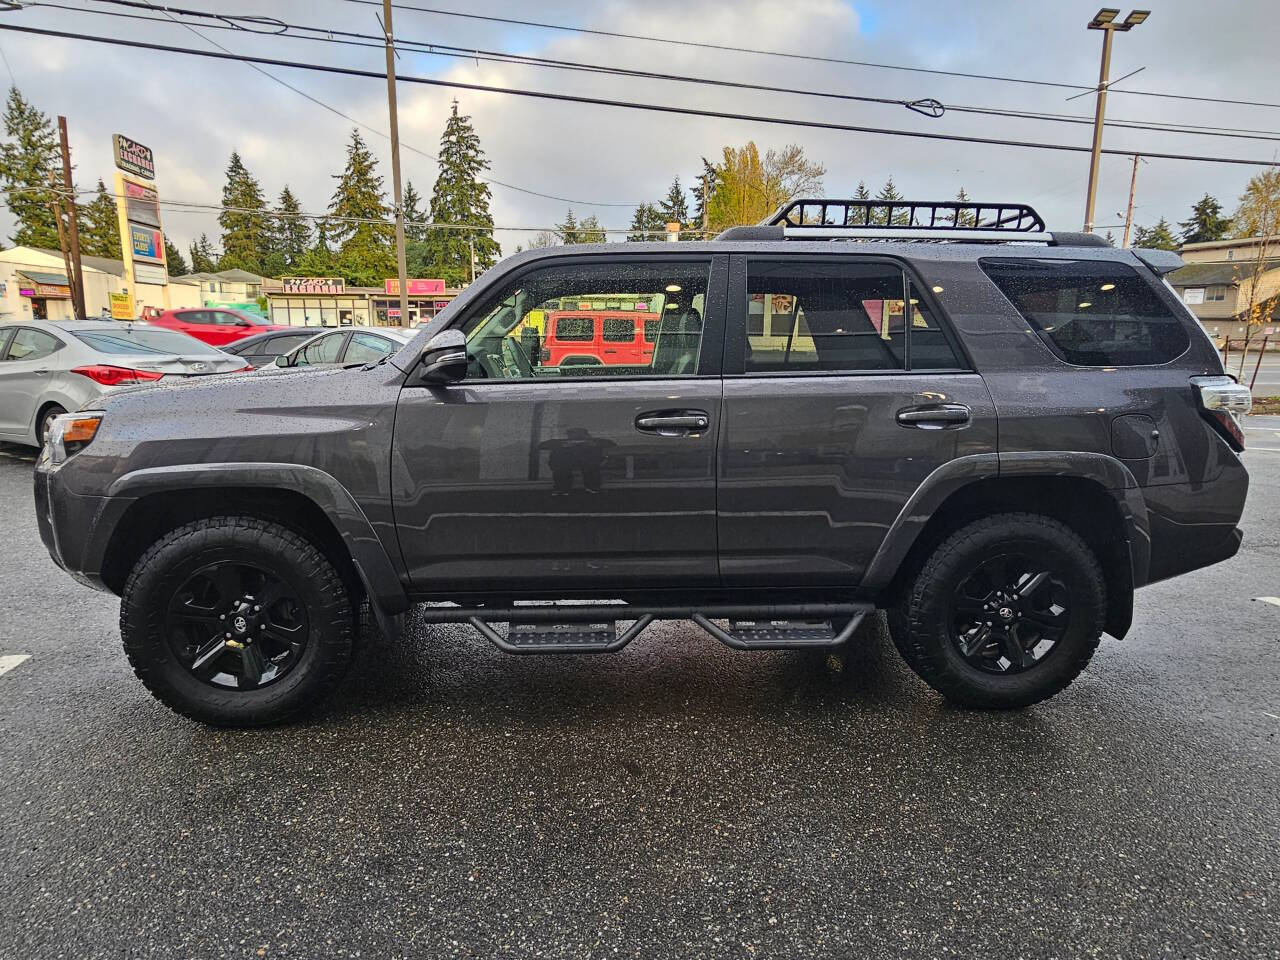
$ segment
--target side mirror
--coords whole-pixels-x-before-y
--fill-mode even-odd
[[[445,384],[457,382],[465,378],[467,372],[468,360],[465,335],[458,329],[447,329],[434,336],[423,349],[420,360],[422,381],[431,384]]]
[[[283,368],[291,366],[289,355],[287,354],[280,354],[275,357],[274,364],[275,366]]]

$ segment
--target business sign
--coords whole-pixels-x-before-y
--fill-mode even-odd
[[[125,192],[126,214],[128,222],[141,224],[159,229],[161,225],[158,203],[158,195],[154,188],[128,180],[124,180]]]
[[[164,247],[162,234],[159,230],[145,225],[136,224],[131,222],[129,226],[130,238],[130,250],[135,261],[139,260],[160,263],[164,263]]]
[[[450,301],[446,300],[436,300],[433,304],[434,309],[438,311],[442,310],[449,305]]]
[[[131,295],[127,293],[108,293],[111,319],[128,321],[135,318],[134,302]]]
[[[113,134],[113,147],[116,166],[120,169],[153,180],[155,176],[154,157],[150,148],[119,134]]]
[[[135,259],[133,269],[136,284],[164,285],[168,283],[168,276],[165,266],[141,262]]]
[[[424,296],[436,294],[443,294],[445,290],[445,281],[441,279],[407,279],[407,296]],[[385,280],[385,293],[390,296],[398,296],[400,291],[398,278],[390,278]]]
[[[289,277],[285,277],[281,279],[283,293],[292,294],[342,294],[345,289],[345,282],[343,278]]]
[[[1185,288],[1182,302],[1189,305],[1198,305],[1204,303],[1205,292],[1205,288]]]

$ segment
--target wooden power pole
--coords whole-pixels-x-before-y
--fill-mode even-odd
[[[68,227],[71,265],[73,270],[72,287],[73,306],[77,319],[86,319],[86,313],[83,274],[79,241],[76,206],[69,147],[66,117],[60,115],[58,119],[63,173],[63,187],[69,225]]]
[[[408,302],[407,263],[398,128],[398,116],[396,98],[395,54],[392,24],[392,0],[383,0],[383,10],[388,100],[389,109],[395,227],[400,310],[400,326],[407,325],[409,321]]]
[[[1133,157],[1133,166],[1122,244],[1123,248],[1129,248],[1130,234],[1133,217],[1134,204],[1136,189],[1136,180],[1140,156],[1135,153]]]

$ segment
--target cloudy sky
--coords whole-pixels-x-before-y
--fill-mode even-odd
[[[826,194],[847,196],[862,179],[874,190],[890,175],[909,198],[950,198],[962,185],[973,199],[1030,201],[1058,229],[1080,229],[1088,155],[701,118],[453,90],[401,81],[399,91],[404,173],[427,196],[437,169],[432,159],[453,96],[473,119],[496,179],[557,200],[494,185],[492,210],[505,251],[561,219],[567,206],[617,229],[627,226],[636,203],[660,199],[677,173],[686,185],[727,145],[755,141],[762,150],[794,142],[827,167]],[[352,122],[358,120],[390,183],[386,83],[278,67],[268,69],[332,111],[243,64],[0,31],[0,44],[15,82],[45,113],[67,115],[79,187],[111,177],[111,133],[121,132],[154,148],[161,199],[217,204],[229,153],[236,149],[272,198],[287,183],[313,213],[327,206]],[[1080,84],[1096,83],[1101,36],[1085,29],[1098,1],[1003,2],[984,0],[670,0],[518,3],[500,0],[406,0],[406,4],[617,32],[834,58]],[[397,8],[395,34],[408,39],[572,61],[832,92],[1091,116],[1093,98],[1057,88],[699,48],[467,19]],[[401,75],[838,123],[1087,145],[1089,126],[954,113],[930,120],[901,107],[610,76],[403,52]],[[1148,23],[1116,38],[1112,77],[1145,68],[1116,88],[1276,102],[1273,0],[1248,0],[1208,5],[1199,0],[1154,0]],[[96,0],[55,0],[61,5],[4,13],[1,22],[214,50],[213,40],[241,54],[382,70],[383,50],[200,27],[203,38],[182,25],[132,20],[91,11],[130,12]],[[1280,156],[1280,110],[1113,93],[1108,104],[1109,118],[1272,131],[1270,141],[1109,128],[1105,147],[1270,160]],[[1135,221],[1179,220],[1206,190],[1231,209],[1254,167],[1155,159],[1140,168]],[[187,0],[185,8],[279,19],[287,22],[376,35],[376,7],[347,0]],[[1104,158],[1097,216],[1101,228],[1122,223],[1132,163],[1117,156]],[[165,228],[182,248],[203,230],[216,239],[216,213],[168,211]]]

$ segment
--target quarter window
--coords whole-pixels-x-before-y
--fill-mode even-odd
[[[5,361],[38,360],[51,354],[61,347],[62,343],[53,336],[42,331],[29,328],[20,328],[15,333],[9,346]]]
[[[1189,335],[1179,319],[1163,304],[1152,287],[1127,265],[1105,261],[991,259],[980,260],[981,267],[1049,347],[1068,363],[1086,366],[1150,365],[1168,362],[1181,354],[1189,344]]]

